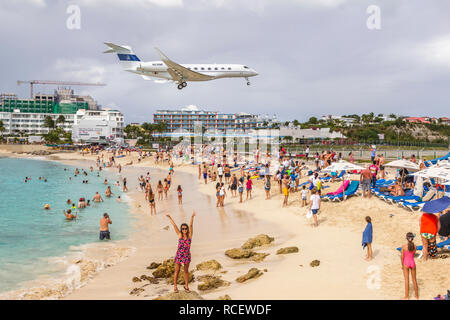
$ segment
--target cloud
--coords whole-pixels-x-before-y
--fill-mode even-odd
[[[12,92],[28,98],[28,88],[24,86],[17,87],[16,80],[44,79],[107,83],[106,87],[74,87],[75,92],[89,94],[103,106],[112,103],[125,114],[127,122],[152,121],[152,113],[159,109],[179,109],[188,105],[229,113],[240,112],[276,115],[283,120],[294,119],[303,120],[324,114],[391,113],[422,116],[425,110],[431,116],[444,116],[449,105],[448,86],[450,82],[449,51],[450,20],[446,17],[450,7],[450,2],[424,2],[420,0],[399,1],[376,0],[381,9],[382,29],[378,31],[368,30],[366,26],[367,6],[373,4],[373,0],[182,0],[157,1],[131,0],[75,0],[45,1],[45,10],[28,0],[0,1],[0,40],[4,49],[0,54],[1,67],[0,92]],[[251,79],[252,85],[247,87],[245,79],[222,79],[206,82],[190,82],[187,88],[179,91],[174,84],[158,84],[144,80],[139,76],[123,71],[115,55],[103,55],[105,41],[132,46],[138,56],[144,61],[159,60],[154,48],[158,47],[177,63],[233,63],[244,64],[256,69],[259,75]],[[66,29],[66,8],[68,4],[79,4],[81,8],[81,30]],[[46,86],[38,88],[52,92],[54,87]]]
[[[423,44],[420,44],[416,47],[415,52],[417,58],[432,65],[450,68],[450,34],[446,35],[438,36]]]
[[[171,7],[183,7],[183,0],[80,0],[76,2],[83,6],[105,6],[128,7],[134,7],[136,8],[157,6],[170,8]]]

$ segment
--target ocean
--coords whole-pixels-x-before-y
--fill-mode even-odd
[[[124,239],[131,231],[132,218],[129,214],[129,205],[125,202],[116,202],[117,196],[126,197],[122,195],[121,188],[113,185],[119,179],[116,173],[102,171],[97,178],[98,169],[91,173],[86,167],[87,177],[81,174],[74,176],[75,167],[51,161],[28,159],[0,158],[0,293],[21,288],[23,284],[41,277],[56,277],[66,270],[56,263],[57,257],[63,257],[75,247],[92,243],[99,242],[99,221],[105,211],[109,214],[113,223],[110,227],[112,241]],[[97,190],[106,201],[84,209],[77,209],[78,217],[73,221],[66,221],[62,211],[71,208],[66,202],[69,198],[77,204],[80,197],[91,199]],[[104,193],[107,186],[102,183],[106,177],[113,192],[112,198],[105,198]],[[46,203],[50,204],[51,210],[42,209]],[[24,182],[26,176],[31,177],[30,181]],[[44,176],[47,181],[37,179]],[[88,184],[81,183],[88,179]]]

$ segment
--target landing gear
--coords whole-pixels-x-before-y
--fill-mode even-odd
[[[250,80],[249,82],[248,78],[245,78],[247,82],[247,86],[250,86]]]
[[[187,86],[187,82],[183,81],[184,82],[179,82],[178,86],[176,87],[180,90]]]

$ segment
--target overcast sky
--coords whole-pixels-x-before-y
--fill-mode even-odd
[[[177,109],[189,105],[195,105],[202,109],[233,113],[242,112],[276,115],[282,120],[306,120],[311,116],[330,114],[392,113],[415,116],[450,116],[450,0],[153,0],[0,0],[0,7],[0,92],[18,93],[20,97],[29,97],[29,86],[18,87],[16,81],[36,79],[105,82],[108,86],[74,88],[76,92],[91,94],[102,106],[118,108],[125,114],[126,123],[152,121],[152,113],[158,109]],[[158,84],[121,70],[115,55],[103,54],[105,41],[131,46],[142,61],[159,60],[153,47],[158,46],[169,58],[179,63],[235,63],[248,65],[260,73],[251,79],[252,85],[248,87],[244,79],[223,79],[207,82],[192,82],[180,92],[174,84]],[[69,5],[78,5],[81,10],[81,30],[70,30],[65,26],[69,15],[65,12]],[[369,15],[366,11],[369,5],[378,5],[381,11],[381,30],[369,30],[366,24]],[[54,88],[38,86],[36,91],[52,92]]]

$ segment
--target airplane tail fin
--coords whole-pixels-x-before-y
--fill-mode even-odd
[[[118,45],[111,43],[106,42],[103,44],[108,45],[109,49],[103,52],[106,53],[116,53],[121,65],[122,65],[125,70],[133,70],[138,66],[139,66],[141,61],[136,55],[133,51],[131,47],[127,46]]]

